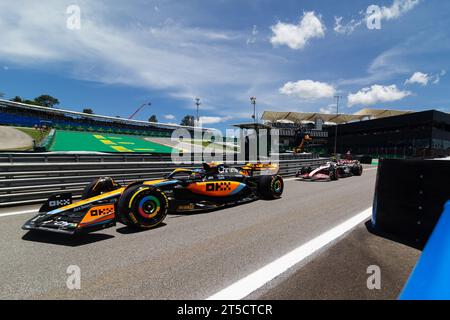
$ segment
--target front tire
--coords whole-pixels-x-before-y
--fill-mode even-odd
[[[124,191],[118,202],[118,217],[119,221],[126,225],[142,229],[148,229],[153,228],[160,224],[166,217],[169,205],[166,195],[159,189],[153,186],[137,185],[133,185]]]
[[[335,181],[339,180],[339,178],[338,169],[334,167],[335,168],[330,168],[330,174],[329,172],[330,179],[331,181]]]

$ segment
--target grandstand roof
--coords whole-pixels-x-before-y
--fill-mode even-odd
[[[321,113],[299,112],[286,112],[264,111],[262,118],[264,120],[273,122],[286,120],[298,123],[301,122],[314,122],[319,119],[325,122],[339,124],[355,121],[361,121],[370,118],[380,118],[412,113],[412,111],[405,111],[382,109],[371,109],[365,108],[353,114],[331,114]]]
[[[195,127],[185,126],[173,124],[159,123],[136,120],[131,120],[120,118],[108,116],[97,115],[93,115],[80,112],[54,108],[50,108],[39,106],[27,104],[0,99],[0,107],[11,107],[22,108],[25,110],[30,109],[50,113],[62,115],[69,115],[77,117],[90,118],[94,120],[107,121],[124,124],[127,124],[143,126],[147,126],[151,125],[158,128],[169,129],[176,129],[180,128],[195,129]],[[213,129],[211,128],[207,128],[203,127],[203,130]]]
[[[355,113],[355,115],[362,115],[371,117],[376,118],[382,118],[401,115],[412,113],[414,112],[412,111],[397,110],[381,109],[373,109],[365,108]]]
[[[234,124],[233,126],[242,129],[255,129],[253,130],[260,129],[271,129],[271,127],[267,125],[260,123],[251,122],[251,123]]]

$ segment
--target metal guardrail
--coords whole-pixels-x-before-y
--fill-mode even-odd
[[[112,153],[90,152],[82,153],[78,152],[74,153],[68,152],[44,152],[40,153],[32,152],[18,152],[14,153],[10,152],[0,152],[0,163],[48,163],[73,162],[77,163],[82,162],[144,162],[167,161],[171,161],[171,154],[125,153]],[[311,154],[300,154],[296,155],[290,154],[280,155],[280,159],[285,160],[314,159],[319,157]],[[190,158],[195,159],[195,155]]]
[[[167,155],[138,155],[122,154],[118,155],[100,154],[30,154],[19,153],[15,154],[0,154],[0,207],[38,203],[44,201],[52,194],[62,191],[71,191],[75,197],[80,196],[85,186],[91,181],[101,176],[110,176],[120,183],[125,184],[142,179],[158,179],[169,173],[176,167],[191,168],[199,167],[201,162],[186,164],[174,164]],[[310,155],[281,155],[280,160],[280,174],[285,177],[294,176],[297,170],[303,166],[317,166],[329,160],[324,158],[315,158]],[[229,164],[239,165],[244,163],[235,160]]]

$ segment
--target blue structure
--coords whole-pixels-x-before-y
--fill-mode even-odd
[[[440,219],[427,243],[423,252],[406,285],[400,297],[401,300],[450,300],[450,201],[446,203],[444,211]]]

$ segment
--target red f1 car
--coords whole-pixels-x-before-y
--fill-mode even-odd
[[[296,176],[297,177],[304,181],[334,181],[343,178],[353,176],[361,176],[363,172],[363,168],[359,161],[355,160],[339,160],[336,162],[329,162],[314,169],[311,167],[303,167],[297,171]]]

